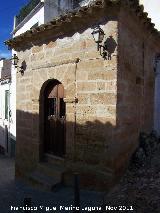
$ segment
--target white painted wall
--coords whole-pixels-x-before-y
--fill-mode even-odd
[[[11,73],[11,77],[12,81],[10,87],[10,109],[11,113],[10,122],[10,133],[11,137],[15,140],[16,136],[16,75],[17,69],[15,69],[15,68],[12,64]]]
[[[28,30],[34,25],[38,22],[38,25],[44,24],[44,7],[40,8],[26,23],[25,21],[21,28],[12,36],[17,36],[27,31]]]
[[[0,60],[0,77],[1,79],[1,74],[4,62],[2,61],[4,60]]]
[[[10,121],[9,116],[8,114],[8,119],[9,120],[5,119],[5,92],[6,90],[10,91],[10,84],[9,82],[4,83],[0,82],[0,146],[1,146],[6,150],[7,145],[6,142],[6,137],[5,126],[7,126],[8,130],[9,133],[10,125]],[[0,76],[1,78],[1,73],[3,68],[7,65],[4,61],[5,60],[1,60],[0,63]],[[10,152],[9,135],[8,133],[8,148],[9,148],[8,152]],[[9,105],[11,104],[8,105],[10,111],[10,107]]]
[[[155,27],[160,31],[160,0],[140,0],[140,4],[144,5],[144,9],[146,13],[147,12],[149,17],[151,18],[153,23],[155,23]]]
[[[6,120],[5,117],[5,90],[10,90],[10,85],[8,84],[3,84],[5,85],[0,85],[0,95],[1,93],[0,98],[0,145],[5,148],[6,148],[5,139],[5,124],[9,129],[9,120]]]

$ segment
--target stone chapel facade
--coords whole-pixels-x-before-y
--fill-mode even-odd
[[[160,50],[160,34],[155,30],[153,25],[137,1],[105,0],[98,0],[76,11],[70,12],[48,23],[26,32],[6,42],[6,44],[16,50],[19,60],[19,65],[25,64],[24,74],[17,72],[17,134],[16,157],[16,175],[34,179],[44,175],[56,177],[56,181],[52,185],[62,182],[71,185],[73,172],[79,172],[81,186],[89,186],[101,189],[112,185],[123,172],[127,165],[130,157],[138,145],[138,138],[141,131],[147,132],[152,130],[154,121],[154,83],[155,79],[154,68],[154,62],[156,55]],[[97,24],[104,30],[108,53],[105,58],[102,57],[92,36],[93,30]]]

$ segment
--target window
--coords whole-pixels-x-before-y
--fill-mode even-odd
[[[65,111],[66,111],[65,107],[65,103],[63,99],[64,98],[60,98],[60,118],[64,117],[65,115]]]
[[[9,90],[6,90],[5,93],[5,119],[8,120],[9,110]]]
[[[57,99],[55,98],[49,98],[48,101],[48,116],[55,116],[56,114],[56,105]]]

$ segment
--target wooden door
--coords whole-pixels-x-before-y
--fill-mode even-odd
[[[65,110],[64,94],[64,89],[62,84],[58,84],[53,86],[51,85],[48,89],[47,93],[46,106],[46,112],[45,110],[46,118],[46,132],[45,137],[46,141],[45,146],[45,151],[48,153],[58,156],[63,157],[65,153],[65,114],[66,108]]]

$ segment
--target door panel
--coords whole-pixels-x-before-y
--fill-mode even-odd
[[[66,109],[64,99],[63,101],[64,95],[64,89],[62,84],[58,84],[54,86],[49,88],[47,92],[46,103],[47,103],[46,106],[47,110],[45,110],[46,112],[46,144],[45,148],[46,152],[57,156],[64,156],[65,152],[65,113]]]

